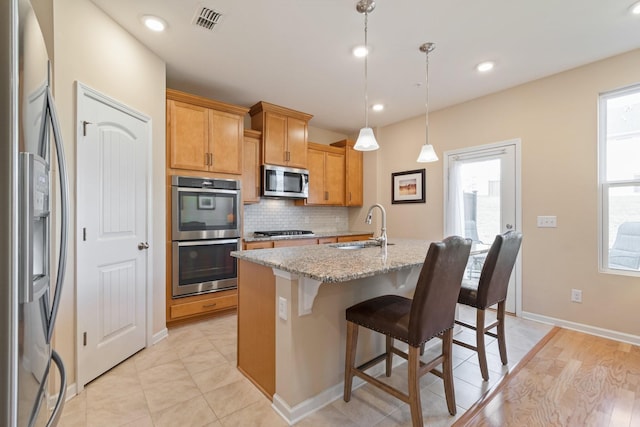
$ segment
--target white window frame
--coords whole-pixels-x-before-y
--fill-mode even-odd
[[[624,180],[608,180],[606,167],[607,161],[607,100],[633,93],[640,92],[640,83],[599,94],[598,113],[598,197],[599,203],[598,240],[599,271],[603,273],[630,276],[636,276],[640,277],[640,272],[629,270],[615,269],[609,268],[609,197],[609,190],[613,188],[619,188],[629,186],[640,186],[640,179]]]

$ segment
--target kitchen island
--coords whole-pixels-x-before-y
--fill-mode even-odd
[[[342,395],[343,387],[346,330],[345,309],[358,302],[384,294],[396,294],[411,297],[430,242],[415,240],[391,239],[386,251],[372,242],[357,242],[232,252],[238,261],[238,368],[266,395],[273,400],[273,406],[289,423],[293,423]],[[369,331],[362,331],[356,360],[365,360],[384,351],[384,338]]]

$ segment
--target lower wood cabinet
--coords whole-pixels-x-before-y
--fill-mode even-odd
[[[223,291],[196,296],[170,300],[168,310],[167,322],[171,323],[172,321],[183,320],[201,315],[234,308],[237,306],[238,297],[236,288],[231,290]]]

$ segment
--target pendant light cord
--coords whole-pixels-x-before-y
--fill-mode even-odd
[[[425,89],[426,93],[425,100],[425,105],[426,109],[425,120],[426,138],[425,142],[428,146],[429,142],[429,101],[428,103],[429,97],[429,81],[428,77],[429,73],[429,49],[427,47],[425,57],[426,55],[426,64],[425,85]]]
[[[364,66],[365,88],[365,127],[368,128],[368,68],[368,57],[369,53],[367,40],[368,41],[367,35],[368,31],[368,12],[365,11],[364,16],[365,14],[364,38],[364,43],[366,54],[364,60]]]

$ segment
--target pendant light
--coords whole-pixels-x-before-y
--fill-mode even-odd
[[[426,72],[425,83],[426,99],[425,103],[426,111],[425,117],[426,135],[425,143],[422,147],[417,160],[418,163],[425,163],[438,161],[438,158],[433,147],[429,142],[429,116],[428,93],[429,88],[428,75],[428,69],[429,61],[428,59],[429,53],[435,49],[435,43],[428,42],[421,45],[418,49],[426,55]]]
[[[361,129],[355,145],[353,149],[360,151],[371,151],[376,150],[380,147],[377,142],[373,131],[368,124],[368,80],[367,68],[368,48],[367,41],[368,19],[368,14],[374,10],[375,6],[375,2],[372,0],[360,0],[356,6],[356,10],[365,16],[364,23],[364,47],[367,52],[364,58],[364,63],[365,99],[365,127]]]

